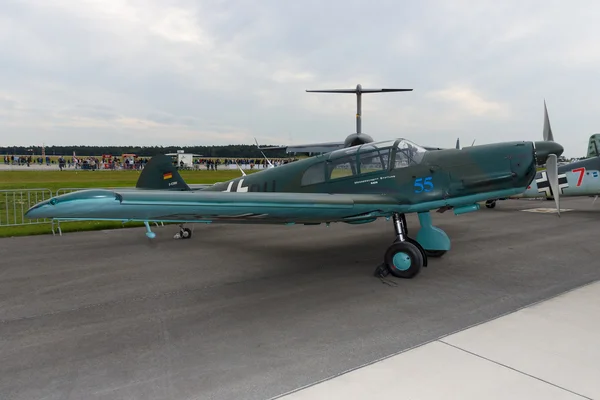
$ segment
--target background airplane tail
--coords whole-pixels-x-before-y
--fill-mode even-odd
[[[588,145],[587,158],[600,156],[600,134],[594,134],[590,136]]]
[[[136,184],[136,188],[141,189],[168,190],[190,190],[190,188],[185,182],[179,173],[170,156],[162,155],[156,155],[146,164]]]

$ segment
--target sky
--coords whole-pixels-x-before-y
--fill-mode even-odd
[[[585,156],[589,135],[600,132],[600,2],[573,0],[518,1],[456,0],[391,1],[317,0],[0,0],[0,146],[25,145],[208,145],[252,143],[295,144],[342,140],[355,131],[355,95],[305,93],[305,89],[353,88],[359,83],[366,88],[413,88],[412,92],[363,95],[362,131],[379,140],[403,137],[426,146],[453,147],[458,136],[463,146],[513,140],[542,140],[544,99],[547,105],[555,140],[565,146],[565,157]]]

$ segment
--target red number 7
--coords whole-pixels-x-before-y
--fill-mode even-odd
[[[578,181],[577,182],[576,186],[578,187],[581,185],[585,171],[585,168],[579,168],[571,170],[574,173],[579,173]]]

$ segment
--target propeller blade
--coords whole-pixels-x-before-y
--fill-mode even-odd
[[[543,140],[546,141],[554,141],[554,139],[548,115],[548,113],[545,100],[544,101],[544,119],[543,136]]]
[[[547,159],[546,168],[547,175],[548,179],[554,198],[558,216],[560,217],[560,195],[558,177],[558,167],[557,156],[554,154],[549,154]]]
[[[476,140],[477,139],[474,139],[471,145],[471,147],[473,147]]]
[[[457,138],[456,145],[456,149],[460,149],[460,143],[459,138]]]
[[[592,203],[592,207],[593,206],[598,198],[598,195],[596,195]]]

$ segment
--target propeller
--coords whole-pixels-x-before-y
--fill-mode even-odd
[[[556,154],[549,154],[547,159],[546,166],[546,170],[548,179],[553,195],[555,203],[558,216],[560,217],[560,196],[558,176],[558,163]]]
[[[546,103],[544,98],[544,117],[543,136],[543,140],[546,141],[554,141],[553,133],[551,127],[549,119],[548,114]]]

